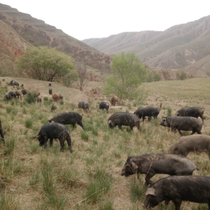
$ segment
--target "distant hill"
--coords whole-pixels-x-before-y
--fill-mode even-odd
[[[32,17],[28,14],[22,13],[15,9],[3,4],[0,4],[0,66],[0,70],[7,72],[3,72],[7,75],[12,75],[14,70],[14,62],[17,56],[24,53],[27,47],[32,46],[48,46],[56,48],[58,50],[68,54],[77,61],[83,61],[87,65],[93,68],[101,70],[109,70],[111,58],[86,44],[66,34],[61,30],[58,29],[53,26],[47,24],[43,21]]]
[[[118,54],[122,52],[133,52],[145,63],[151,67],[160,68],[178,69],[182,69],[194,74],[201,76],[210,76],[210,16],[207,16],[195,21],[184,24],[174,26],[162,32],[160,31],[125,32],[115,35],[110,36],[106,38],[96,38],[83,40],[83,42],[91,46],[104,53],[111,54]]]

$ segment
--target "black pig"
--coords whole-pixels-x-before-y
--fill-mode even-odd
[[[192,117],[173,116],[172,116],[167,116],[169,117],[164,117],[161,123],[159,124],[166,127],[170,127],[172,131],[176,131],[177,129],[181,136],[182,135],[181,130],[188,131],[192,131],[191,135],[192,133],[193,135],[196,131],[199,135],[200,133],[201,135],[202,123],[199,119]]]
[[[204,123],[204,118],[203,116],[205,109],[200,107],[184,107],[182,108],[176,112],[176,115],[179,116],[189,116],[198,118],[199,117],[201,118]]]
[[[207,203],[208,205],[208,209],[210,210],[210,177],[202,176],[170,176],[172,177],[167,177],[160,180],[154,183],[147,189],[146,194],[146,198],[144,202],[144,206],[147,207],[152,208],[156,206],[163,201],[165,201],[167,205],[167,203],[171,200],[174,204],[175,206],[175,210],[180,210],[180,208],[182,201],[188,201],[200,203]]]
[[[0,135],[3,143],[5,144],[4,135],[3,129],[2,126],[1,119],[0,121]]]
[[[50,122],[54,121],[55,122],[63,124],[72,124],[75,129],[76,124],[80,125],[83,129],[84,131],[84,127],[82,121],[82,117],[79,113],[75,112],[65,112],[61,113],[57,115],[48,121]]]
[[[148,116],[148,120],[151,120],[151,117],[157,118],[157,117],[159,114],[160,110],[162,106],[162,102],[160,105],[160,108],[151,106],[149,106],[137,109],[134,113],[135,114],[141,119],[141,117],[144,122],[146,116],[147,118]]]
[[[109,104],[103,101],[99,104],[99,109],[105,109],[107,112],[108,113],[109,108]]]
[[[89,103],[86,101],[80,101],[78,104],[78,108],[82,108],[83,110],[87,112],[89,109]]]
[[[146,174],[146,176],[145,180],[147,185],[151,183],[150,179],[156,174],[160,174],[179,175],[192,175],[193,171],[197,169],[195,164],[190,160],[189,159],[179,155],[169,154],[143,154],[145,155],[137,156],[129,156],[122,170],[121,175],[126,177],[135,174]]]
[[[67,141],[70,152],[72,153],[72,150],[71,139],[69,131],[63,124],[53,122],[42,126],[40,130],[38,135],[35,137],[39,139],[40,145],[40,146],[44,146],[46,149],[47,145],[47,142],[49,138],[50,140],[50,146],[54,145],[53,144],[53,139],[59,139],[60,143],[60,149],[62,152],[64,148],[64,144],[65,140]]]
[[[208,135],[200,134],[198,135],[184,136],[179,139],[175,144],[170,147],[169,152],[173,154],[180,154],[184,156],[186,156],[191,152],[206,152],[210,160],[210,136]]]
[[[26,95],[27,93],[28,92],[24,89],[21,90],[21,91],[23,95]]]
[[[109,120],[108,118],[108,123],[110,128],[115,128],[113,127],[118,126],[119,129],[122,129],[122,125],[129,126],[130,126],[131,130],[133,130],[133,126],[134,127],[136,126],[140,131],[140,121],[138,117],[134,114],[126,112],[117,112],[110,116]]]

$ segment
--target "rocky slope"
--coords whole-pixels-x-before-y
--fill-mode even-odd
[[[133,52],[137,54],[141,60],[151,67],[162,68],[179,69],[183,69],[192,73],[199,75],[206,76],[210,76],[210,58],[210,16],[207,16],[195,21],[184,24],[174,26],[162,32],[158,31],[129,32],[122,33],[105,38],[97,39],[92,39],[82,40],[86,43],[102,52],[109,54],[118,54],[122,52]]]
[[[53,26],[47,24],[46,25],[44,21],[34,18],[27,14],[19,12],[18,10],[4,4],[0,4],[0,66],[1,71],[5,74],[9,75],[14,73],[14,62],[17,56],[24,53],[28,46],[48,46],[53,47],[63,52],[68,54],[77,61],[81,60],[90,67],[95,68],[101,70],[109,70],[110,66],[109,68],[111,58],[95,49],[80,41],[66,34],[61,30],[58,29]]]

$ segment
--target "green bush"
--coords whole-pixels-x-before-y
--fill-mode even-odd
[[[27,128],[31,128],[33,123],[33,121],[30,117],[30,119],[26,119],[25,122],[25,127]]]
[[[97,169],[96,172],[90,182],[87,187],[87,189],[84,196],[90,204],[91,203],[95,203],[106,193],[110,190],[112,181],[112,176],[108,174],[102,169]]]
[[[39,172],[35,172],[32,176],[30,180],[29,179],[29,184],[31,187],[35,187],[39,182],[41,180],[40,173]]]
[[[186,72],[182,71],[181,73],[177,75],[177,78],[181,80],[185,80],[187,77]]]
[[[6,193],[2,193],[1,195],[0,193],[0,209],[3,210],[13,210],[11,209],[17,210],[21,209],[20,205],[19,204],[14,198],[14,196],[8,195]]]
[[[13,140],[7,141],[6,144],[4,151],[4,155],[9,155],[13,153],[15,147],[15,143],[14,138]]]
[[[143,183],[137,183],[134,181],[132,181],[130,185],[130,198],[132,202],[136,202],[137,200],[141,200],[140,201],[144,198],[145,190],[143,186]]]
[[[43,99],[45,100],[43,101],[48,101],[49,98],[45,96]]]
[[[26,95],[24,99],[24,101],[28,103],[29,104],[35,103],[36,102],[36,98],[37,96],[35,95],[38,95],[34,92],[30,92],[27,94]]]
[[[81,134],[81,138],[84,140],[88,141],[89,139],[89,135],[84,131],[82,131]]]
[[[167,116],[171,116],[172,115],[172,111],[171,107],[168,107],[167,110]]]
[[[99,208],[101,210],[114,210],[113,203],[113,201],[109,200],[105,200],[104,202],[100,203]]]

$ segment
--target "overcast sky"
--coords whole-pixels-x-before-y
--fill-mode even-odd
[[[128,32],[149,30],[162,31],[172,26],[196,20],[205,16],[210,15],[210,0],[35,0],[0,0],[0,3],[5,4],[17,9],[21,12],[27,13],[34,17],[42,20],[46,23],[54,26],[57,28],[62,30],[69,35],[77,39],[81,40],[89,38],[100,38],[123,32]]]

